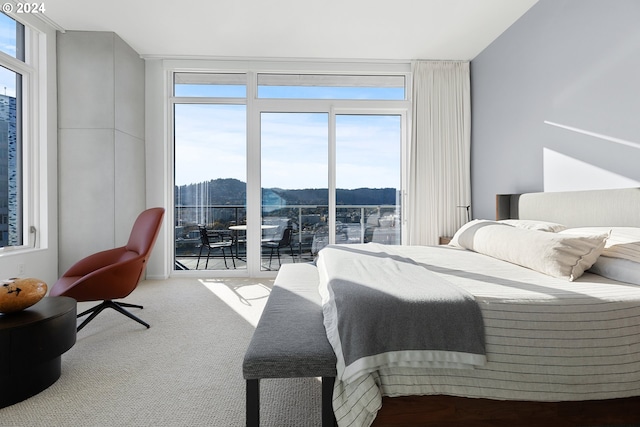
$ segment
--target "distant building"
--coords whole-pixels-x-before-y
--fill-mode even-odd
[[[22,244],[20,228],[19,208],[18,191],[20,183],[19,164],[20,153],[17,146],[16,119],[16,98],[5,95],[0,95],[0,247],[18,245]]]

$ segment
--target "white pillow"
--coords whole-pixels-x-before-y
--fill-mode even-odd
[[[602,255],[607,257],[620,258],[640,263],[640,228],[634,227],[582,227],[578,228],[571,228],[560,232],[560,234],[569,235],[596,235],[605,233],[610,231],[610,235],[605,245]]]
[[[558,232],[567,229],[567,227],[561,224],[556,223],[547,221],[533,220],[509,219],[497,221],[499,222],[519,228],[523,228],[533,230],[549,232]]]
[[[633,284],[640,286],[640,264],[626,259],[600,256],[594,265],[588,271],[610,279]]]
[[[607,238],[607,234],[595,235],[564,235],[514,227],[499,223],[483,222],[478,222],[456,232],[457,242],[460,246],[492,257],[523,266],[548,275],[573,281],[579,277],[594,264],[602,252]]]
[[[487,220],[483,219],[476,219],[468,222],[459,228],[454,235],[449,243],[451,245],[460,247],[464,247],[459,241],[461,236],[466,235],[470,235],[466,230],[474,230],[481,226],[486,225],[495,225],[500,223],[496,221]]]

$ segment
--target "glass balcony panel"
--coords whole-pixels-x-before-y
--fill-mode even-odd
[[[175,212],[176,223],[175,230],[175,269],[180,270],[203,270],[246,269],[246,241],[245,232],[237,232],[230,228],[237,224],[246,224],[246,210],[245,206],[176,205]],[[203,243],[200,232],[200,226],[205,228],[209,242],[212,246],[211,252]]]

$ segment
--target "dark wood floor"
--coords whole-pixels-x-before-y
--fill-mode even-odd
[[[374,427],[390,426],[487,427],[567,427],[640,426],[640,397],[599,401],[571,402],[528,402],[462,398],[447,396],[406,396],[408,397],[384,398],[382,407],[373,423]]]

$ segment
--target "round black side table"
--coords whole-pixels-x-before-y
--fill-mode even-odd
[[[20,312],[8,314],[0,314],[0,408],[17,403],[42,391],[57,381],[61,373],[61,355],[72,347],[76,340],[76,301],[68,297],[45,297],[36,304]]]

